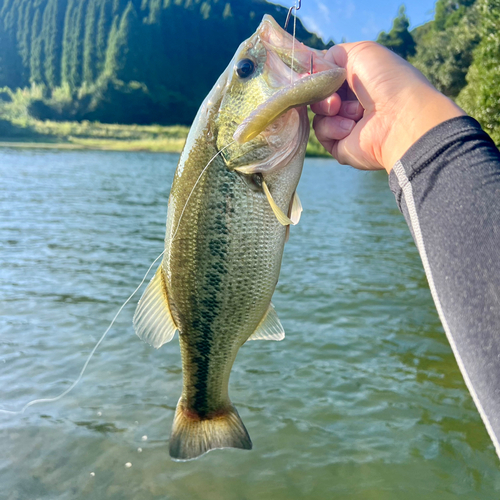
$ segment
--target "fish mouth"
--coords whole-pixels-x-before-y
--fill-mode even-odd
[[[259,38],[267,52],[266,66],[268,77],[277,90],[271,97],[259,105],[236,129],[233,138],[238,144],[243,144],[255,138],[278,118],[290,109],[318,102],[332,95],[344,82],[347,71],[324,58],[325,53],[308,47],[294,39],[291,35],[282,29],[271,16],[266,15],[258,28],[255,36]],[[252,39],[248,43],[256,43]]]

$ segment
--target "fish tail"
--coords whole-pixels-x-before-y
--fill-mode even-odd
[[[213,449],[228,448],[252,449],[252,443],[248,433],[235,407],[231,405],[225,409],[215,412],[208,416],[202,417],[192,410],[186,409],[181,398],[177,406],[170,439],[169,451],[172,458],[181,461],[194,459]]]

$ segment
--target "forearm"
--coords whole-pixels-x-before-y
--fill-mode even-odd
[[[499,453],[498,437],[500,433],[500,152],[471,117],[460,117],[445,122],[432,129],[413,145],[395,165],[390,175],[390,186],[409,225],[421,256],[434,300],[447,335],[465,379]]]

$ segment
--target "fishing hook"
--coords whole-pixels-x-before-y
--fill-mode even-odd
[[[295,6],[295,5],[289,8],[288,12],[284,27],[284,30],[286,30],[289,23],[292,11],[293,10],[297,11],[300,10],[301,6],[301,0],[299,0],[298,3],[298,7]]]

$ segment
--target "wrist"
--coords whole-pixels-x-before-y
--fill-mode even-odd
[[[464,116],[465,112],[451,100],[429,85],[425,85],[420,89],[413,90],[406,100],[405,105],[401,106],[399,114],[392,127],[386,139],[382,153],[382,165],[389,174],[393,166],[406,152],[414,143],[430,130],[441,123],[455,117]]]

